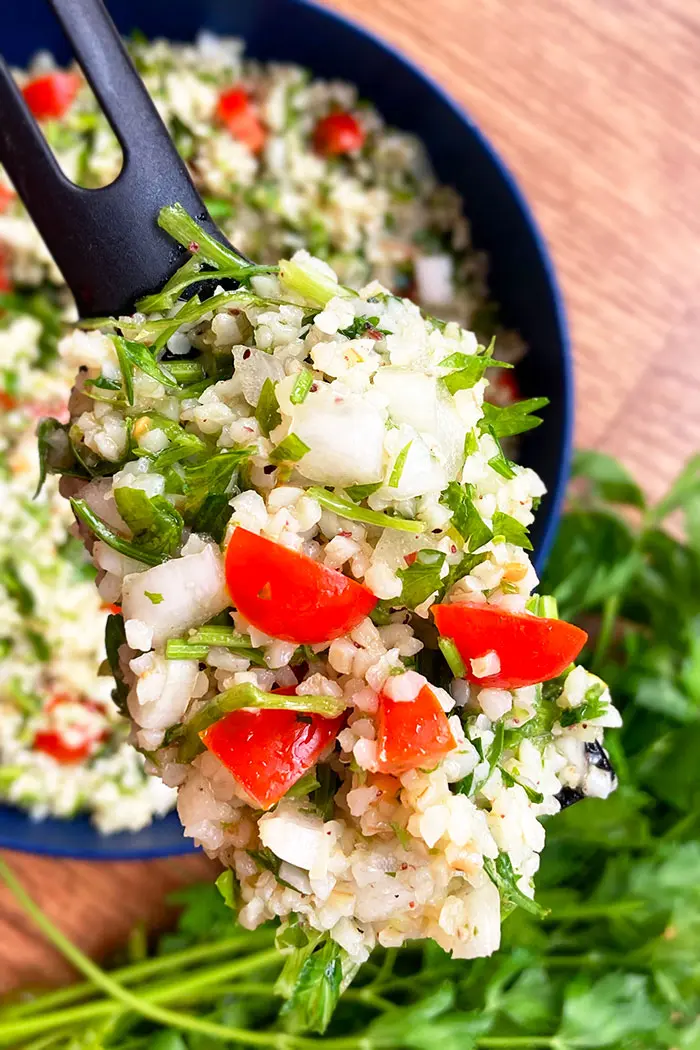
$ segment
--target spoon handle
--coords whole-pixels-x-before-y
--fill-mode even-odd
[[[64,175],[14,81],[6,63],[0,58],[0,159],[73,294],[82,317],[131,313],[135,299],[162,286],[188,255],[156,225],[159,208],[177,201],[213,235],[227,243],[212,221],[101,0],[50,0],[79,62],[121,146],[124,166],[115,181],[101,190],[79,188]]]

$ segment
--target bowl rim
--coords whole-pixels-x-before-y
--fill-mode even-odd
[[[574,379],[570,332],[563,295],[549,247],[529,202],[511,170],[489,138],[478,126],[465,108],[427,71],[395,44],[350,16],[315,0],[283,0],[288,4],[312,10],[319,16],[368,40],[402,64],[440,100],[470,132],[500,174],[533,240],[550,290],[555,325],[561,349],[562,377],[562,416],[560,456],[554,483],[550,489],[546,523],[533,561],[538,572],[542,569],[555,537],[563,507],[572,458],[574,425]],[[3,814],[24,815],[21,808],[0,803],[0,849],[67,859],[102,861],[140,861],[200,853],[201,849],[183,835],[179,846],[109,846],[111,836],[101,836],[87,816],[65,819],[50,817],[35,826],[66,827],[67,837],[78,822],[81,829],[100,837],[105,845],[58,846],[19,842],[3,829]],[[152,822],[158,825],[178,819],[176,810]],[[137,840],[141,832],[121,832],[117,836],[130,835]],[[25,820],[30,823],[31,817],[24,811]]]

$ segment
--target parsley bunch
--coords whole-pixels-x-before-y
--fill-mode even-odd
[[[586,800],[547,820],[547,843],[538,880],[538,902],[549,911],[535,915],[511,899],[500,952],[488,959],[453,961],[431,941],[373,954],[346,991],[339,953],[326,938],[312,939],[294,924],[277,932],[278,954],[273,930],[244,931],[234,925],[225,900],[212,885],[195,886],[178,894],[182,910],[177,928],[148,949],[141,930],[132,939],[127,964],[105,972],[77,951],[30,902],[7,869],[0,870],[40,926],[89,981],[0,1009],[0,1046],[72,1050],[208,1050],[227,1045],[295,1050],[538,1050],[586,1050],[696,1050],[700,1045],[700,780],[696,772],[700,745],[700,456],[689,463],[662,501],[648,507],[638,486],[616,461],[594,452],[578,455],[571,501],[543,581],[543,590],[557,597],[563,615],[587,626],[592,642],[582,661],[608,681],[625,720],[622,730],[605,734],[621,783],[608,800]],[[234,888],[229,872],[218,880],[230,906]]]

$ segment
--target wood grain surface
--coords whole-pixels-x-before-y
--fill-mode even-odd
[[[685,458],[700,446],[700,355],[696,350],[700,317],[700,5],[692,0],[429,0],[332,0],[335,7],[391,40],[426,68],[467,107],[519,178],[549,241],[565,293],[573,332],[578,384],[577,443],[611,451],[622,458],[657,495]],[[164,921],[163,891],[210,871],[203,858],[132,864],[89,864],[14,856],[7,857],[32,893],[70,936],[97,957],[111,951],[137,919]],[[5,893],[0,892],[0,991],[29,982],[56,983],[70,972],[29,926]]]

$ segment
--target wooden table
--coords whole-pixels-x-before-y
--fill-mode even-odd
[[[551,244],[570,312],[578,377],[578,443],[615,452],[657,496],[684,459],[700,445],[700,354],[696,353],[700,316],[700,5],[686,0],[432,0],[335,0],[332,4],[393,41],[421,63],[469,109],[517,175]],[[75,941],[96,955],[110,952],[138,919],[164,920],[163,891],[210,871],[202,858],[134,864],[89,864],[14,856],[9,859],[29,889]],[[69,971],[20,915],[6,894],[0,893],[0,991],[18,983],[65,980]]]

